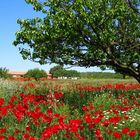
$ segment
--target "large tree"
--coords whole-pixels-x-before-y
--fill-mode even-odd
[[[17,20],[20,25],[20,30],[16,32],[16,38],[13,45],[18,45],[23,44],[19,49],[24,59],[30,59],[36,62],[43,64],[48,63],[52,63],[90,67],[91,66],[99,66],[103,68],[109,68],[113,69],[118,72],[125,73],[128,75],[133,76],[140,84],[140,16],[133,9],[129,7],[126,0],[24,0],[29,4],[33,5],[34,10],[42,12],[43,18],[36,17],[32,19]],[[133,2],[139,2],[139,0],[133,0]]]
[[[130,8],[136,13],[140,15],[140,0],[126,0],[127,3]]]

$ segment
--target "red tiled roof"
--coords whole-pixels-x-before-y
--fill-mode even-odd
[[[8,71],[8,74],[15,75],[23,75],[27,73],[24,71]],[[46,72],[48,76],[51,76],[52,74]]]
[[[26,72],[12,71],[9,71],[8,74],[15,75],[24,75]]]

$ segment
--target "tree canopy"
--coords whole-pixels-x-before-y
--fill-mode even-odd
[[[49,72],[53,75],[53,77],[57,78],[60,77],[66,77],[70,78],[75,77],[80,77],[80,73],[75,70],[67,70],[64,68],[62,67],[64,66],[56,65],[58,66],[53,66],[55,67],[51,68]]]
[[[18,19],[18,23],[20,26],[20,30],[16,32],[16,38],[14,42],[14,46],[20,45],[19,50],[23,58],[32,60],[41,64],[50,63],[56,63],[62,65],[72,65],[88,67],[94,66],[98,66],[102,68],[109,68],[113,69],[118,72],[125,73],[128,75],[133,76],[140,83],[140,16],[133,9],[129,7],[127,2],[124,0],[40,0],[24,0],[29,4],[33,5],[34,11],[40,11],[45,16],[42,18],[36,17],[32,19]],[[130,1],[136,5],[140,0],[132,0]]]
[[[127,3],[130,8],[136,13],[140,15],[140,0],[126,0]]]
[[[64,74],[63,74],[65,70],[63,67],[64,66],[56,65],[58,66],[54,66],[54,67],[50,69],[49,74],[50,72],[53,76],[54,77],[56,78],[64,76]]]
[[[47,77],[47,72],[46,74],[45,70],[41,70],[37,68],[32,69],[28,70],[26,74],[23,76],[30,78],[35,78],[37,81],[40,77],[41,78]]]

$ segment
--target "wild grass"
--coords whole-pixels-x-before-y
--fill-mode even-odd
[[[112,140],[116,139],[125,140],[140,140],[140,112],[140,85],[136,81],[132,80],[98,80],[99,81],[93,80],[81,79],[76,81],[70,80],[36,81],[21,82],[11,81],[5,81],[1,80],[0,83],[0,139],[17,140],[25,139],[34,140],[48,140],[46,139],[54,140],[58,139],[59,140]]]

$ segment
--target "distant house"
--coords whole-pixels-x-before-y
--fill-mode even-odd
[[[8,74],[9,74],[14,78],[20,78],[25,77],[23,76],[27,73],[25,72],[13,71],[9,71]],[[52,74],[47,73],[47,79],[52,79]]]
[[[47,79],[53,79],[52,74],[48,73],[47,74]]]
[[[80,78],[78,77],[67,77],[61,76],[63,77],[58,77],[58,79],[69,79],[76,80]]]
[[[9,71],[8,74],[9,74],[14,78],[19,78],[24,77],[24,76],[26,72],[13,71]]]

